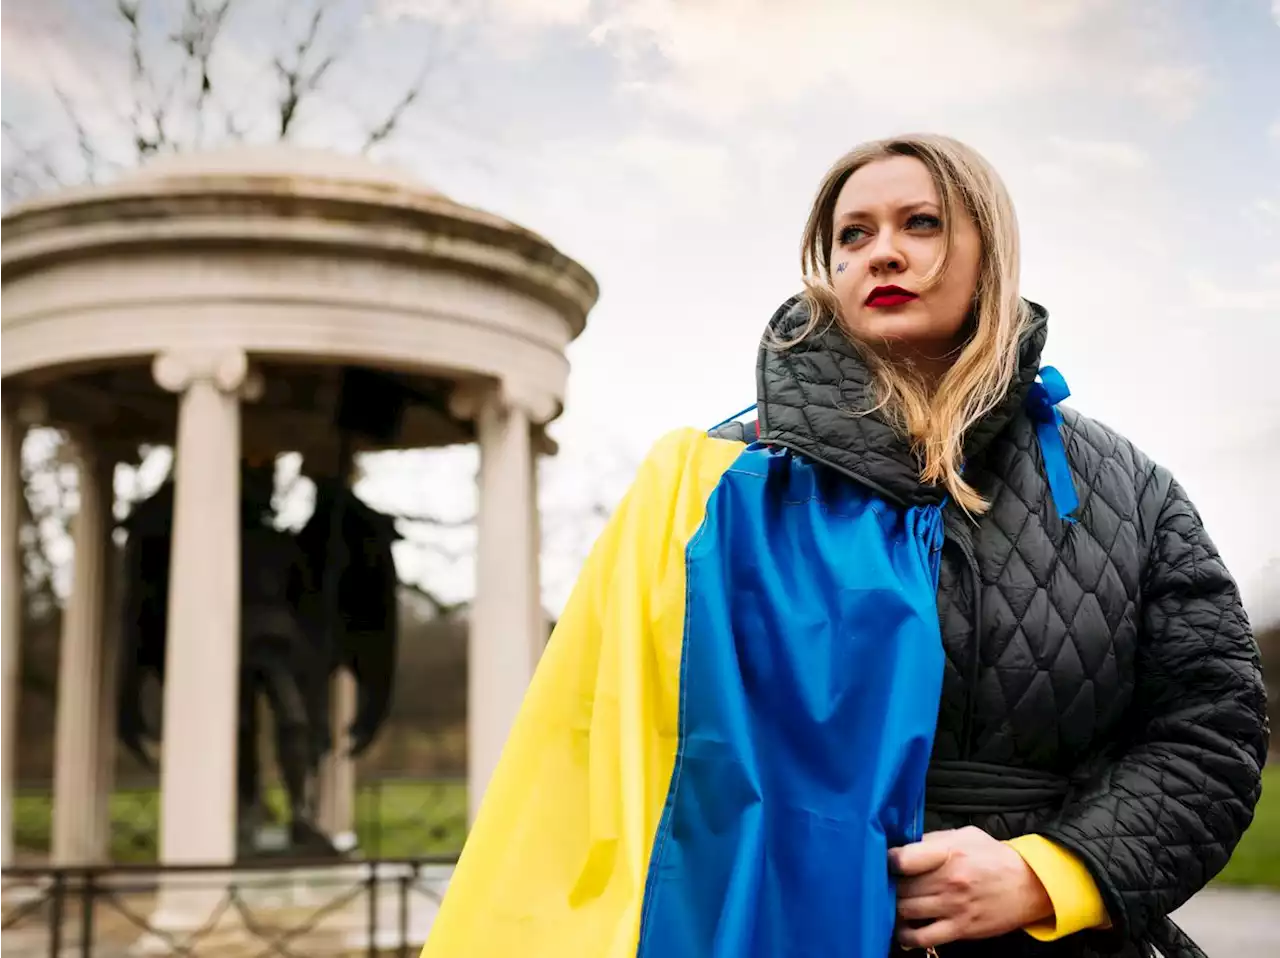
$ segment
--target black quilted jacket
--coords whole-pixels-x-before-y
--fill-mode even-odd
[[[1153,944],[1168,958],[1201,954],[1166,917],[1222,869],[1254,813],[1268,736],[1258,650],[1233,582],[1187,496],[1171,475],[1107,427],[1066,409],[1063,433],[1080,504],[1073,523],[1061,520],[1052,500],[1033,423],[1023,408],[1046,336],[1046,313],[1033,304],[1035,320],[1023,342],[1017,379],[1002,404],[966,437],[966,478],[993,503],[977,523],[948,503],[938,599],[947,666],[927,790],[927,829],[975,825],[1001,840],[1027,833],[1042,834],[1080,855],[1102,893],[1113,927],[1042,945],[1020,931],[997,941],[945,945],[940,958],[1031,956],[1149,955]],[[799,451],[903,504],[941,502],[944,490],[919,483],[917,466],[903,440],[876,415],[853,418],[846,411],[867,408],[869,372],[845,337],[833,330],[782,353],[762,346],[758,364],[758,428],[761,441]],[[794,298],[781,306],[771,323],[785,334],[799,328],[803,309]]]

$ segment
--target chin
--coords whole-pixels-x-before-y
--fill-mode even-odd
[[[949,339],[950,330],[939,328],[939,324],[926,313],[908,308],[904,309],[880,310],[863,308],[857,311],[852,322],[845,322],[845,329],[857,338],[872,341],[886,340],[906,344],[917,342],[923,343]]]

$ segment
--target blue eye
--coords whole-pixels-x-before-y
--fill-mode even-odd
[[[907,228],[912,229],[918,229],[935,230],[941,227],[941,220],[937,217],[930,214],[918,213],[911,216],[907,222]]]
[[[867,231],[855,226],[849,226],[840,231],[839,238],[842,245],[849,245],[855,243],[865,235]]]

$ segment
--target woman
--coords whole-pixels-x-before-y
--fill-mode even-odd
[[[863,145],[838,161],[819,188],[802,242],[805,291],[776,311],[759,350],[757,420],[670,435],[656,446],[592,554],[543,658],[423,955],[806,956],[878,958],[896,944],[949,956],[1047,956],[1199,954],[1166,917],[1221,869],[1253,815],[1268,736],[1257,650],[1234,585],[1180,485],[1120,435],[1057,404],[1067,389],[1053,369],[1039,369],[1048,315],[1018,295],[1019,254],[1014,210],[998,177],[975,151],[942,136],[911,136]]]

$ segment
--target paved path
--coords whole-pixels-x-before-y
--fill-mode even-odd
[[[1280,958],[1280,892],[1213,887],[1199,894],[1173,916],[1176,922],[1213,958]],[[330,870],[307,877],[303,870],[290,873],[292,880],[283,884],[255,871],[255,879],[240,889],[242,897],[255,909],[296,908],[309,915],[334,900],[334,896],[348,887],[359,887],[366,878],[360,866],[352,866],[350,874],[340,875]],[[315,956],[364,953],[370,944],[367,932],[369,901],[357,894],[348,905],[330,914],[305,941],[296,941],[297,953]],[[446,886],[451,868],[429,868],[406,901],[407,936],[410,941],[423,941],[436,914],[437,903]],[[384,866],[379,884],[377,949],[394,949],[400,944],[400,901],[398,884],[390,866]],[[45,922],[38,919],[3,933],[4,956],[42,958],[50,952]],[[95,921],[98,943],[94,954],[136,956],[127,943],[137,939],[137,928],[130,924],[114,931],[105,913]],[[64,935],[75,940],[78,910],[63,928]],[[130,898],[131,909],[144,915],[150,911],[150,904]],[[197,954],[224,954],[216,944],[211,951],[199,950]],[[208,916],[202,912],[191,927],[201,925]],[[254,939],[256,952],[261,953],[261,940]]]
[[[1280,892],[1224,888],[1211,888],[1201,892],[1173,915],[1174,920],[1201,946],[1210,958],[1280,958]]]
[[[1173,915],[1174,919],[1200,946],[1210,958],[1280,958],[1280,892],[1224,887],[1214,887],[1201,892]],[[410,915],[410,935],[424,938],[436,913],[436,902],[420,894],[414,898]],[[431,874],[421,887],[432,894],[442,896],[448,880],[448,869],[439,869]],[[386,912],[378,926],[389,930],[395,927],[393,910],[396,905],[389,896],[384,903]],[[348,939],[349,947],[366,947],[367,937],[360,935]],[[382,885],[389,891],[388,882]]]

